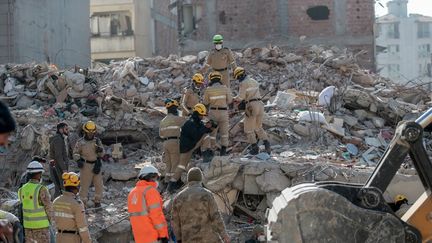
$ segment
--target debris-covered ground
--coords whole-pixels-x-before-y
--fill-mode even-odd
[[[242,113],[234,110],[231,116],[231,152],[229,157],[217,157],[209,164],[201,164],[198,160],[191,162],[203,168],[206,179],[205,186],[215,194],[227,222],[230,235],[240,243],[261,232],[260,226],[265,225],[265,212],[275,197],[285,188],[303,181],[337,180],[362,183],[378,161],[392,137],[397,123],[404,119],[414,119],[430,105],[431,99],[421,87],[397,86],[390,81],[363,70],[356,63],[356,57],[363,53],[352,53],[346,50],[313,46],[305,53],[286,53],[276,47],[246,49],[235,53],[238,66],[244,66],[248,73],[259,81],[266,104],[266,116],[263,124],[269,134],[273,152],[252,157],[247,157],[247,145],[241,121]],[[88,218],[93,236],[101,242],[130,242],[130,226],[127,219],[126,198],[134,183],[141,164],[150,162],[157,165],[163,172],[160,153],[161,143],[157,134],[159,122],[164,116],[163,102],[166,97],[179,98],[194,72],[201,68],[208,52],[200,52],[197,56],[134,58],[108,65],[96,63],[93,69],[60,70],[52,65],[31,63],[0,65],[0,99],[8,103],[20,126],[12,138],[9,152],[4,156],[0,156],[0,186],[7,189],[2,190],[1,207],[12,211],[16,203],[16,188],[19,178],[32,155],[48,156],[49,137],[55,133],[55,125],[64,119],[75,130],[69,138],[72,147],[79,136],[81,124],[89,119],[96,122],[103,142],[107,149],[104,166],[105,187],[103,213],[96,213],[91,210],[92,204],[88,205]],[[419,183],[407,161],[403,174],[397,177],[397,183]],[[407,195],[411,201],[419,192],[412,190]],[[397,193],[396,189],[389,189],[389,197]],[[426,139],[425,146],[431,146],[432,140]],[[233,93],[237,91],[237,83],[233,82]],[[168,206],[170,196],[165,194]]]

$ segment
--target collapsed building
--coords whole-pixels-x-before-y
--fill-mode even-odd
[[[215,157],[211,163],[203,165],[198,158],[190,163],[202,168],[205,176],[204,186],[213,192],[228,224],[228,232],[233,239],[248,240],[265,224],[265,212],[282,190],[301,182],[334,180],[361,184],[366,180],[393,136],[398,121],[414,119],[430,105],[431,99],[421,88],[413,89],[398,85],[363,69],[356,62],[363,52],[354,53],[345,48],[314,46],[295,53],[286,52],[274,45],[261,48],[248,48],[235,53],[237,64],[246,68],[247,72],[259,81],[266,111],[264,126],[268,132],[273,151],[271,155],[263,153],[253,157],[246,155],[246,138],[243,133],[241,112],[232,112],[230,138],[231,155],[227,157]],[[91,119],[98,124],[100,136],[108,151],[104,159],[104,171],[105,189],[102,214],[88,210],[88,219],[93,237],[102,242],[128,242],[131,238],[126,202],[127,195],[134,185],[140,167],[146,163],[152,163],[164,172],[160,151],[161,143],[157,133],[159,122],[164,116],[163,102],[165,97],[177,98],[190,82],[190,78],[203,64],[208,52],[201,52],[196,55],[142,58],[131,58],[127,60],[97,65],[91,70],[77,68],[65,71],[47,63],[9,64],[0,66],[0,99],[9,104],[19,126],[12,138],[8,154],[0,156],[2,197],[1,208],[11,211],[15,209],[17,202],[15,191],[18,181],[32,155],[48,156],[49,137],[55,132],[56,123],[66,120],[75,131],[69,138],[72,147],[79,136],[81,124]],[[396,193],[404,193],[412,202],[420,195],[422,187],[408,159],[386,194],[390,201]],[[430,148],[432,140],[426,135],[425,145]],[[165,194],[167,213],[171,196]],[[233,91],[237,90],[237,83],[233,83]],[[72,170],[78,169],[73,165]]]

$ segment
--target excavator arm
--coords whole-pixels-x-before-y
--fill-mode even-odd
[[[274,200],[272,207],[267,213],[267,238],[269,242],[414,242],[432,242],[432,164],[423,145],[423,130],[432,123],[432,107],[414,122],[403,122],[397,127],[395,135],[370,177],[364,185],[335,182],[304,183],[285,189],[279,197]],[[383,195],[408,154],[411,158],[414,166],[425,190],[424,194],[420,197],[402,218],[397,217],[385,201]]]

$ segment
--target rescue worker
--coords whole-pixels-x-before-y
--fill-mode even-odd
[[[49,231],[50,223],[54,229],[55,227],[51,199],[48,189],[41,184],[42,176],[44,169],[42,164],[36,161],[31,161],[27,167],[27,170],[29,181],[18,190],[18,196],[22,204],[23,223],[25,234],[25,241],[29,243],[46,242],[50,242],[50,229]]]
[[[95,136],[97,129],[96,124],[92,121],[87,121],[83,126],[84,137],[78,140],[75,146],[73,154],[74,159],[77,163],[80,170],[81,187],[80,188],[79,195],[84,204],[86,204],[88,200],[88,195],[89,189],[92,183],[94,184],[95,190],[94,204],[95,208],[101,207],[101,202],[103,194],[103,179],[101,174],[101,170],[102,166],[101,158],[104,154],[103,146],[99,138]]]
[[[394,211],[397,216],[401,218],[405,213],[409,210],[410,206],[408,203],[408,200],[406,196],[401,194],[398,194],[394,199],[394,203],[390,205]]]
[[[138,177],[139,180],[128,196],[128,211],[130,216],[130,220],[134,237],[135,243],[146,243],[157,242],[168,243],[168,227],[163,211],[163,201],[157,189],[158,185],[157,181],[160,175],[159,171],[153,165],[145,165],[140,171]]]
[[[210,82],[210,86],[205,90],[203,98],[203,104],[209,107],[209,119],[213,120],[218,124],[218,128],[213,130],[211,136],[211,144],[212,148],[215,148],[217,135],[219,130],[221,148],[220,153],[221,156],[225,156],[227,147],[229,144],[229,116],[228,112],[229,106],[232,102],[233,99],[230,91],[227,86],[221,83],[222,75],[218,72],[212,72],[209,76]]]
[[[186,117],[190,115],[193,111],[192,111],[194,106],[199,103],[200,103],[201,91],[201,87],[203,86],[204,82],[204,78],[202,74],[201,73],[197,73],[193,75],[191,84],[190,86],[185,88],[183,92],[183,95],[181,100],[182,116]]]
[[[10,133],[14,131],[16,129],[16,125],[15,121],[10,112],[8,108],[4,103],[0,101],[0,155],[6,153],[7,149],[8,141]]]
[[[262,124],[264,113],[264,105],[261,99],[260,91],[258,82],[246,74],[245,69],[241,67],[237,67],[234,72],[234,76],[239,82],[239,91],[238,96],[234,97],[234,100],[238,103],[243,102],[245,111],[244,126],[244,131],[246,134],[248,141],[250,145],[250,154],[255,155],[259,153],[259,148],[257,142],[257,137],[262,140],[265,146],[265,151],[270,154],[271,153],[271,149],[267,133],[263,130]]]
[[[5,230],[0,230],[0,243],[3,237],[8,238],[13,238],[13,240],[11,241],[5,241],[7,242],[11,242],[20,243],[24,242],[24,236],[23,227],[19,220],[16,216],[11,213],[1,210],[0,211],[0,222],[7,222],[7,224],[0,224],[2,227],[6,227],[7,228],[12,229],[11,235],[10,237],[6,237],[6,234],[2,232]],[[5,234],[5,235],[2,236],[2,233]]]
[[[178,116],[178,107],[179,105],[177,101],[172,99],[166,99],[165,102],[165,106],[167,110],[167,116],[160,122],[159,131],[159,136],[164,140],[163,147],[163,161],[166,165],[166,171],[164,180],[168,184],[170,177],[174,175],[174,171],[178,164],[180,155],[179,146],[180,130],[186,119]]]
[[[75,172],[66,172],[62,174],[63,186],[64,190],[62,195],[56,198],[53,203],[54,215],[57,227],[56,242],[67,243],[80,243],[78,242],[88,243],[92,242],[89,231],[87,222],[86,220],[84,204],[78,197],[79,187],[80,182],[79,177]]]
[[[209,121],[204,124],[202,120],[203,120],[204,116],[207,116],[207,111],[206,107],[202,104],[198,104],[194,106],[193,112],[191,116],[185,123],[181,128],[180,141],[180,160],[175,172],[170,181],[168,185],[168,192],[172,193],[176,190],[180,188],[183,184],[180,179],[182,174],[186,169],[194,151],[201,147],[203,158],[203,162],[210,162],[213,156],[213,153],[210,149],[210,138],[208,135],[208,133],[212,132],[212,129],[216,128],[216,124]]]
[[[210,67],[214,71],[220,72],[222,76],[221,80],[222,84],[226,85],[231,90],[230,78],[229,73],[230,67],[234,70],[236,67],[236,63],[233,55],[231,50],[227,47],[223,47],[223,36],[218,34],[213,36],[213,43],[215,48],[210,52],[206,60],[206,65],[202,68],[201,73],[206,73]]]
[[[202,186],[202,181],[203,177],[202,172],[198,167],[192,167],[189,171],[187,175],[188,186],[174,197],[172,211],[172,223],[173,229],[177,242],[183,242],[187,243],[194,242],[207,242],[211,243],[220,242],[230,242],[223,220],[219,211],[215,200],[211,192]]]
[[[61,180],[63,173],[69,171],[69,148],[68,141],[69,129],[68,125],[64,122],[60,122],[57,126],[57,133],[50,140],[50,159],[51,157],[50,166],[51,178],[55,185],[55,191],[54,198],[58,197],[61,193],[62,190],[64,190],[63,186],[63,182]]]

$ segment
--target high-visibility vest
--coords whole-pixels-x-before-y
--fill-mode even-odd
[[[20,188],[18,192],[19,198],[22,204],[23,216],[23,224],[24,228],[29,229],[40,229],[49,227],[49,221],[47,215],[43,206],[39,204],[39,195],[41,188],[45,188],[43,185],[31,182],[28,182]]]
[[[153,184],[154,182],[139,181],[134,189],[130,193],[128,197],[128,210],[130,217],[135,243],[157,243],[159,238],[168,237],[168,230],[166,221],[162,209],[162,199]]]

